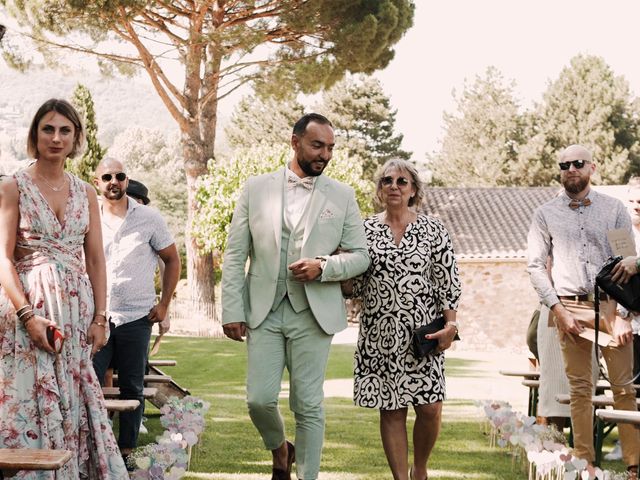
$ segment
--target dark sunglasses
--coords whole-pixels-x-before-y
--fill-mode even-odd
[[[404,177],[398,177],[396,180],[396,185],[400,187],[404,187],[410,184],[410,180]],[[390,176],[386,176],[381,178],[381,184],[385,186],[390,186],[394,183],[394,178]]]
[[[588,161],[584,160],[572,160],[574,161],[560,162],[559,165],[560,169],[564,171],[569,170],[570,166],[573,165],[576,169],[580,169],[583,168]]]
[[[114,175],[109,173],[105,174],[104,174],[100,177],[103,182],[110,182],[115,175],[116,180],[120,182],[124,181],[127,177],[126,173],[122,172],[119,172]]]

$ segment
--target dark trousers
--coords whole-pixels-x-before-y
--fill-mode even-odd
[[[119,412],[119,428],[118,445],[121,449],[126,448],[136,448],[139,429],[144,409],[144,398],[143,394],[145,370],[146,370],[152,325],[146,316],[132,322],[116,327],[111,323],[110,337],[106,346],[96,353],[93,359],[93,365],[100,384],[103,385],[106,371],[110,365],[118,370],[118,382],[121,399],[135,399],[140,401],[140,405],[135,411]]]
[[[633,335],[634,360],[634,368],[633,372],[634,376],[640,373],[640,333]],[[640,389],[636,389],[636,397],[640,398]],[[640,379],[636,379],[635,383],[637,384],[640,383]]]

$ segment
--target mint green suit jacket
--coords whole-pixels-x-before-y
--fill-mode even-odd
[[[250,178],[246,183],[234,211],[224,257],[222,281],[222,323],[245,322],[249,328],[256,328],[265,319],[273,304],[280,265],[285,171],[281,169],[274,172]],[[311,310],[321,328],[328,334],[333,334],[347,327],[346,313],[339,282],[356,276],[368,269],[369,261],[363,224],[352,188],[321,174],[316,180],[315,186],[306,211],[301,258],[314,258],[318,256],[328,256],[322,275],[319,279],[305,283],[305,290]],[[331,255],[338,248],[343,249],[344,253]]]

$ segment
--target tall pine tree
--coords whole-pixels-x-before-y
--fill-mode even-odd
[[[535,112],[532,130],[528,143],[521,153],[522,165],[538,163],[539,183],[547,184],[559,178],[557,163],[558,153],[568,145],[577,143],[582,144],[591,150],[597,163],[600,180],[605,184],[625,183],[628,177],[640,173],[640,112],[637,98],[632,97],[627,80],[623,77],[616,75],[602,57],[579,55],[571,59],[570,64],[561,71],[559,77],[550,84]]]
[[[500,72],[494,67],[489,67],[483,76],[477,76],[473,84],[466,85],[461,95],[456,98],[458,112],[455,114],[445,113],[444,118],[446,131],[440,152],[428,158],[428,166],[432,170],[434,183],[447,186],[497,186],[510,184],[510,171],[515,166],[518,156],[518,147],[523,141],[524,124],[513,89],[513,82],[509,83],[505,82]]]
[[[75,175],[91,184],[96,167],[105,155],[107,150],[101,146],[97,139],[98,128],[95,117],[94,103],[89,89],[82,84],[78,84],[75,89],[71,100],[83,120],[86,136],[86,147],[82,157],[67,160],[67,170]]]
[[[365,178],[372,179],[378,167],[391,158],[410,159],[411,153],[401,149],[403,135],[395,132],[395,121],[397,110],[392,108],[390,99],[385,93],[380,82],[373,77],[362,75],[345,79],[337,83],[323,94],[322,101],[317,110],[329,117],[334,126],[339,147],[346,148],[350,156],[361,161]]]

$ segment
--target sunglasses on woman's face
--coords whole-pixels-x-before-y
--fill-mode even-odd
[[[119,172],[115,174],[109,174],[111,173],[104,174],[100,177],[103,182],[110,182],[115,175],[116,180],[120,182],[124,181],[127,177],[126,173],[122,172]]]
[[[574,161],[560,162],[559,165],[560,169],[564,171],[569,170],[570,166],[572,165],[577,169],[582,169],[588,161],[584,160],[572,160]]]
[[[404,187],[410,184],[410,180],[404,177],[398,177],[395,181],[397,186],[400,187]],[[391,176],[386,176],[381,178],[381,184],[384,186],[391,186],[394,182],[394,178]]]

